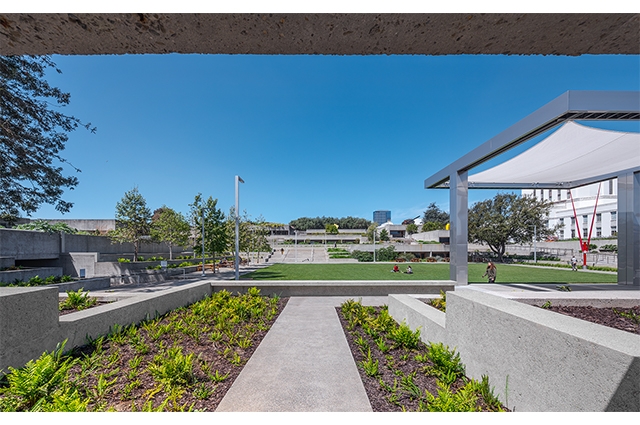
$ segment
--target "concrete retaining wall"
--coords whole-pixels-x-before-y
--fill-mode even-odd
[[[211,282],[200,281],[154,293],[143,294],[126,298],[116,302],[61,316],[58,311],[59,289],[55,287],[19,288],[0,288],[0,374],[8,372],[8,367],[20,368],[30,360],[37,358],[44,352],[54,350],[61,341],[68,339],[65,349],[69,350],[76,346],[86,345],[88,337],[94,339],[108,334],[114,325],[127,326],[164,314],[179,307],[191,304],[212,294]]]
[[[511,409],[522,412],[640,411],[640,336],[555,313],[513,300],[466,288],[447,293],[447,311],[446,315],[406,295],[389,295],[389,312],[397,321],[405,320],[413,330],[420,327],[422,341],[442,342],[459,352],[468,376],[480,380],[483,374],[489,376],[497,396]]]
[[[58,234],[52,234],[32,231],[7,229],[0,228],[0,257],[12,257],[16,260],[43,259],[53,259],[58,258],[60,251],[60,238]]]
[[[0,228],[0,257],[12,257],[18,260],[57,259],[62,253],[85,252],[95,252],[103,254],[125,255],[134,253],[134,246],[129,243],[112,243],[110,238],[102,236],[50,233],[35,231],[8,229]],[[141,255],[169,256],[169,250],[166,244],[156,243],[145,243],[140,246]],[[179,255],[184,249],[180,247],[173,247],[174,255]]]
[[[300,296],[383,296],[391,294],[438,294],[442,291],[452,291],[456,282],[450,281],[227,281],[221,280],[212,283],[214,292],[226,290],[232,293],[245,293],[249,288],[254,287],[260,289],[262,294],[267,296],[276,295],[283,297]]]
[[[43,279],[44,279],[50,276],[55,276],[60,277],[63,275],[63,271],[62,267],[43,267],[39,268],[16,270],[9,270],[0,272],[0,282],[9,284],[15,282],[16,280],[21,281],[27,281],[33,277],[38,276]]]

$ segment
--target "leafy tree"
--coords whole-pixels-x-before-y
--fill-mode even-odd
[[[381,241],[389,241],[390,239],[389,234],[387,230],[388,229],[383,229],[380,231],[380,235],[379,237]]]
[[[61,233],[74,234],[78,233],[77,229],[73,228],[62,222],[51,224],[49,222],[42,220],[35,220],[35,221],[28,223],[17,225],[13,228],[20,230],[25,230],[40,231],[50,233]]]
[[[139,251],[141,243],[149,241],[152,214],[150,210],[147,206],[144,198],[139,192],[136,186],[130,191],[126,192],[121,201],[116,204],[116,211],[115,215],[116,225],[116,229],[108,234],[113,242],[124,243],[132,243],[134,247],[134,261],[137,261]]]
[[[543,240],[556,233],[557,228],[547,228],[546,223],[551,206],[550,202],[543,200],[539,200],[532,196],[519,196],[513,193],[509,194],[499,193],[492,199],[479,202],[473,205],[469,211],[468,222],[468,233],[469,241],[488,245],[491,250],[498,256],[498,261],[502,261],[507,243],[523,243],[532,242],[534,235],[534,224],[536,228],[537,240]]]
[[[376,239],[378,242],[380,239],[378,235],[377,230],[378,225],[377,223],[373,223],[368,226],[366,234],[369,242],[373,242],[374,238],[374,234]]]
[[[204,244],[205,254],[210,253],[213,258],[215,263],[216,254],[226,252],[229,246],[229,237],[224,214],[217,206],[218,200],[210,196],[205,202],[199,192],[194,198],[194,202],[190,204],[191,210],[190,215],[191,223],[197,236],[194,247],[194,253],[197,255],[202,255],[202,226],[204,217]]]
[[[395,247],[392,245],[376,250],[376,257],[377,261],[393,261],[396,259],[397,255],[395,251]]]
[[[328,217],[316,217],[314,218],[302,217],[292,221],[288,224],[298,230],[305,231],[309,229],[320,229],[325,228],[326,225],[331,224],[337,224],[339,228],[346,229],[366,229],[371,223],[370,221],[362,218],[356,218],[351,216],[342,218]]]
[[[265,222],[264,218],[260,215],[258,219],[251,223],[252,245],[251,251],[257,252],[258,263],[260,258],[260,253],[269,251],[271,248],[268,242],[267,236],[269,235],[270,231],[270,224]]]
[[[415,223],[411,223],[407,225],[406,230],[408,234],[413,234],[418,232],[418,227]]]
[[[445,229],[447,223],[449,223],[450,218],[449,214],[440,209],[435,203],[431,203],[427,208],[423,216],[423,222],[422,231],[427,231]]]
[[[339,228],[337,224],[326,224],[325,227],[325,232],[328,234],[339,234]]]
[[[441,225],[441,224],[433,222],[424,222],[422,226],[422,230],[423,232],[427,232],[435,230],[442,230],[446,228]]]
[[[90,124],[82,124],[77,118],[63,114],[59,109],[69,104],[71,95],[51,86],[44,79],[45,71],[50,67],[61,73],[49,56],[0,56],[0,189],[0,214],[12,217],[18,217],[21,211],[29,216],[39,208],[41,204],[51,204],[62,213],[68,212],[74,204],[61,199],[65,188],[73,189],[79,182],[75,176],[63,176],[63,168],[56,163],[70,165],[77,173],[79,170],[62,158],[61,153],[68,139],[68,134],[81,125],[94,132]]]
[[[164,205],[155,211],[152,218],[151,229],[151,235],[153,239],[167,244],[169,248],[170,260],[173,260],[172,251],[173,246],[187,246],[190,232],[190,226],[184,215]]]

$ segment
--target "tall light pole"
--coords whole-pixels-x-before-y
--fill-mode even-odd
[[[205,241],[204,243],[205,236],[204,215],[204,206],[202,209],[202,275],[204,278],[205,274]]]
[[[534,263],[537,263],[537,251],[536,247],[537,235],[537,227],[535,224],[534,227]]]
[[[245,183],[237,174],[235,177],[235,280],[239,280],[239,183]]]
[[[376,252],[375,248],[376,232],[377,228],[374,228],[373,231],[373,261],[375,264],[376,260]]]

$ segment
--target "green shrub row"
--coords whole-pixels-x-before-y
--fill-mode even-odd
[[[0,286],[13,287],[24,287],[41,286],[45,285],[61,283],[70,282],[74,280],[71,276],[66,275],[60,276],[56,276],[52,275],[47,277],[43,279],[37,275],[31,278],[27,281],[21,281],[16,279],[13,283],[8,283],[0,282]]]

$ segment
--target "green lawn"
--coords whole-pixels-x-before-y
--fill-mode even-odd
[[[265,280],[449,280],[449,263],[411,263],[414,273],[410,275],[403,273],[391,273],[393,263],[348,263],[344,264],[276,264],[242,276],[242,279]],[[497,264],[497,283],[617,283],[617,274],[610,274],[582,271],[574,272],[568,269],[560,269]],[[481,278],[487,265],[481,264],[469,264],[469,283],[487,283],[486,278]],[[400,270],[405,271],[407,264],[399,263]]]

